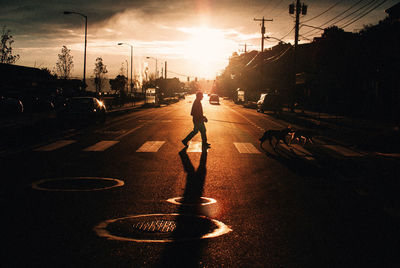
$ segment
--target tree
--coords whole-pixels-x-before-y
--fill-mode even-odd
[[[125,91],[124,90],[127,83],[127,78],[123,75],[119,75],[114,79],[110,79],[109,83],[110,83],[112,91],[113,90],[114,90],[120,94],[121,96],[124,95]]]
[[[12,55],[12,45],[14,42],[13,37],[10,33],[12,32],[8,29],[6,31],[5,26],[3,26],[1,38],[0,51],[0,63],[13,64],[21,57],[17,54],[18,55]]]
[[[96,58],[95,67],[94,71],[95,79],[96,92],[101,92],[104,84],[104,75],[108,72],[106,66],[105,64],[104,66],[103,60],[101,57],[97,57],[99,58]]]
[[[72,70],[74,66],[73,61],[73,56],[70,55],[70,49],[69,49],[65,46],[63,46],[61,50],[61,54],[58,54],[58,60],[56,64],[56,71],[61,79],[68,79],[71,75]]]

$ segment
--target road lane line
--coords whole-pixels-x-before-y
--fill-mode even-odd
[[[138,152],[157,152],[165,142],[166,141],[147,141],[137,150],[135,151]]]
[[[265,131],[265,129],[259,126],[250,120],[248,118],[237,111],[231,108],[232,107],[226,107],[237,114],[243,118],[247,121],[252,125],[260,130]],[[277,123],[266,117],[264,119],[268,120],[270,123],[280,128],[284,127],[284,125],[283,124]]]
[[[254,154],[260,154],[261,152],[255,148],[255,146],[251,143],[242,143],[234,142],[234,144],[236,148],[239,152],[239,153]]]
[[[123,134],[120,135],[115,138],[117,140],[119,140],[130,134],[140,128],[144,126],[142,125],[139,126],[128,131]]]
[[[75,140],[59,140],[59,141],[43,146],[36,149],[33,151],[52,151],[63,147],[76,142]]]
[[[83,150],[84,151],[105,151],[105,150],[119,142],[120,141],[101,141],[97,143],[91,146],[90,146]]]

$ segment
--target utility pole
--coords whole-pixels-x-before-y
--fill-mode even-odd
[[[239,44],[239,46],[244,46],[244,52],[247,53],[247,47],[249,46],[253,46],[251,44],[247,45],[246,43],[244,44]]]
[[[264,35],[266,31],[265,30],[265,21],[273,21],[273,19],[266,19],[265,20],[264,15],[262,19],[258,19],[254,18],[254,21],[262,21],[261,32],[262,35],[261,40],[261,52],[263,52],[264,48]]]
[[[167,79],[167,61],[165,61],[165,77],[163,78]]]
[[[295,94],[296,84],[297,61],[297,53],[299,34],[300,14],[305,15],[307,14],[307,5],[303,4],[301,4],[300,0],[296,0],[296,5],[292,4],[289,5],[289,14],[295,14],[296,21],[295,22],[295,32],[294,49],[294,53],[293,74],[293,83],[292,100],[291,111],[294,111]]]

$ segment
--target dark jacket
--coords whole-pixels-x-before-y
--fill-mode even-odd
[[[193,116],[193,122],[195,123],[199,123],[204,122],[204,117],[203,112],[202,105],[200,100],[196,99],[193,103],[191,111],[191,115]]]

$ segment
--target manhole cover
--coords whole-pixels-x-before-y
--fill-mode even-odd
[[[156,233],[159,232],[164,233],[168,233],[173,232],[176,228],[176,222],[171,220],[155,220],[151,221],[146,221],[138,222],[132,226],[134,229],[146,232]]]
[[[184,197],[176,197],[165,200],[170,203],[178,205],[193,206],[199,205],[203,206],[213,204],[217,202],[215,199],[206,197],[199,197],[201,198],[196,200],[190,199],[186,199],[186,201]]]
[[[164,242],[185,241],[190,240],[212,238],[228,233],[232,230],[222,222],[204,216],[194,215],[168,214],[149,214],[145,215],[139,215],[123,217],[123,218],[112,219],[102,222],[93,229],[100,236],[112,240],[139,242]]]
[[[32,184],[32,188],[37,190],[48,191],[94,191],[111,189],[111,188],[123,186],[124,182],[120,180],[112,178],[88,177],[64,177],[66,178],[45,179],[37,181]]]

